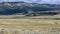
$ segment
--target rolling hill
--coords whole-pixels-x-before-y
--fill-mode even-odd
[[[59,11],[60,7],[60,5],[52,4],[42,4],[32,3],[20,2],[3,2],[1,3],[0,4],[0,15],[17,15],[15,14],[20,15],[24,15],[29,16],[34,15],[32,16],[41,15],[55,15],[60,13],[60,9]],[[56,10],[56,11],[55,12],[55,10]]]

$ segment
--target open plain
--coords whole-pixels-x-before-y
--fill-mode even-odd
[[[21,30],[25,32],[24,34],[27,34],[28,33],[28,34],[32,34],[31,32],[33,31],[33,32],[36,31],[37,32],[38,30],[39,34],[40,34],[40,32],[42,32],[41,34],[45,34],[46,33],[46,34],[50,34],[49,32],[54,32],[55,34],[57,34],[56,32],[59,32],[60,33],[60,20],[53,20],[53,19],[38,19],[36,18],[36,19],[33,19],[33,18],[20,18],[20,19],[0,19],[0,31],[3,31],[6,30],[5,32],[7,31],[7,32],[10,32],[10,34],[12,34],[12,31],[15,32],[15,34],[16,34],[17,31],[21,31]],[[44,18],[46,18],[45,16]],[[29,30],[29,33],[28,33]],[[2,33],[5,34],[5,33]],[[6,33],[9,34],[9,33]],[[23,34],[23,32],[22,33]],[[52,34],[54,34],[52,33]],[[42,17],[43,18],[43,17]],[[27,31],[26,30],[27,30]],[[30,32],[31,31],[31,32]],[[20,33],[20,32],[19,33]],[[27,32],[27,33],[26,32]],[[45,32],[45,33],[44,33]],[[46,32],[47,32],[47,33]],[[14,34],[14,33],[13,33]],[[18,33],[17,33],[18,34]],[[35,33],[36,34],[36,33]]]

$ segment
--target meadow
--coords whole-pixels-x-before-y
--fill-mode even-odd
[[[0,33],[1,31],[8,30],[7,32],[10,32],[10,34],[11,34],[12,31],[14,31],[13,34],[14,34],[14,32],[15,32],[15,34],[16,34],[17,30],[19,31],[22,30],[22,31],[30,30],[32,32],[32,31],[34,32],[34,31],[39,31],[39,34],[40,32],[45,32],[46,33],[46,32],[50,32],[51,31],[55,33],[55,31],[59,31],[60,32],[60,20],[54,20],[54,19],[50,19],[51,17],[47,17],[46,15],[45,17],[41,16],[40,17],[38,16],[38,18],[35,18],[35,17],[33,18],[33,17],[29,17],[29,18],[18,18],[18,19],[15,19],[13,18],[13,19],[11,18],[11,19],[0,19]],[[44,18],[49,18],[49,19],[44,19]],[[43,19],[40,19],[40,17],[43,18]],[[28,33],[28,31],[27,32]],[[9,34],[7,33],[7,34]],[[35,19],[34,18],[35,18]],[[6,32],[6,31],[5,31]],[[17,33],[18,34],[18,33]]]
[[[24,18],[20,19],[0,19],[0,28],[6,28],[13,29],[17,29],[28,30],[30,29],[34,30],[38,30],[45,31],[50,28],[56,27],[60,27],[60,20],[46,20],[34,19],[27,19]]]

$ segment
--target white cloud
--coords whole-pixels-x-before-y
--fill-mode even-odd
[[[37,3],[42,3],[46,4],[44,3],[51,4],[60,4],[60,0],[23,0],[23,1],[31,3],[31,2],[34,3],[32,2]]]

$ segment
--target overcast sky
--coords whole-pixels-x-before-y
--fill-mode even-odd
[[[55,4],[60,4],[60,0],[0,0],[0,2],[15,2],[18,1],[16,2],[21,1],[32,3],[44,3]]]

